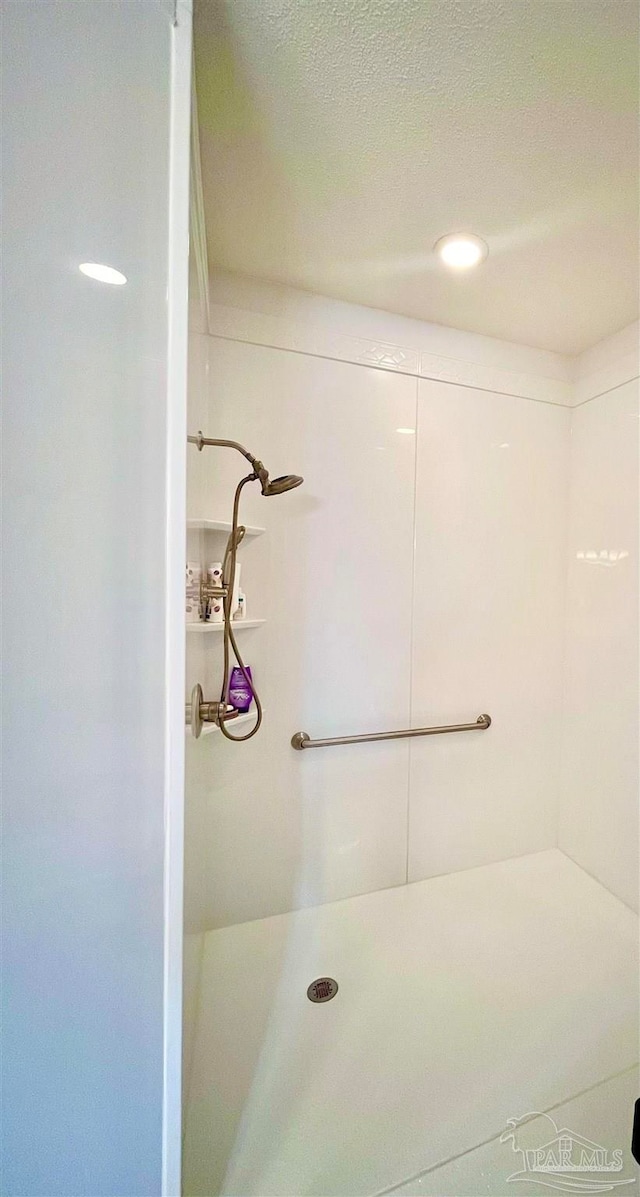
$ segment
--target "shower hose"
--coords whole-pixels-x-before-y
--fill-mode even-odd
[[[223,584],[226,589],[226,593],[223,599],[223,611],[224,633],[223,643],[224,653],[223,676],[221,695],[222,710],[229,704],[230,648],[232,648],[237,663],[250,690],[253,694],[256,708],[256,723],[245,735],[234,736],[227,728],[225,718],[220,714],[220,730],[226,739],[236,742],[244,742],[253,737],[261,726],[263,713],[261,702],[253,681],[249,676],[239,650],[232,626],[232,604],[236,569],[237,549],[245,534],[245,528],[238,525],[238,515],[240,498],[243,487],[248,483],[259,479],[257,473],[253,472],[238,482],[234,497],[232,527],[225,551],[223,566]]]

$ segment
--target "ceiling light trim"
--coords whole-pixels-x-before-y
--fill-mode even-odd
[[[477,268],[486,260],[489,254],[489,247],[486,241],[477,234],[466,232],[453,232],[440,237],[434,244],[434,252],[448,269],[458,272]]]

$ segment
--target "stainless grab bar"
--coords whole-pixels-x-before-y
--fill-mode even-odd
[[[290,741],[293,748],[300,751],[304,749],[367,742],[408,738],[476,730],[487,730],[491,725],[491,717],[487,714],[481,714],[475,722],[377,733],[312,740],[306,732],[296,732]]]

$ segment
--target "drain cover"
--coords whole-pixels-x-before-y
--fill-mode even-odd
[[[338,984],[333,978],[327,977],[322,977],[313,981],[309,986],[307,990],[307,996],[309,1000],[315,1003],[322,1003],[330,1000],[335,996],[338,991]]]

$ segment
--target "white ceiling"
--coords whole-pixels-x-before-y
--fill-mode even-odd
[[[638,317],[638,0],[197,0],[195,26],[196,75],[209,255],[213,265],[394,312],[565,353],[575,354]],[[433,258],[432,243],[444,233],[466,229],[482,235],[490,246],[490,259],[474,273],[452,276]]]

